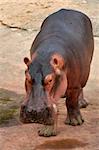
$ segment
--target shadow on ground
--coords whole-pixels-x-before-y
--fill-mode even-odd
[[[12,91],[11,91],[4,89],[0,89],[0,127],[7,127],[16,125],[20,124],[19,117],[19,115],[20,105],[23,99],[23,95],[22,94],[18,94]]]

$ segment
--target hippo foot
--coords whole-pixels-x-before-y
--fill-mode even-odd
[[[41,129],[38,131],[39,136],[49,137],[52,136],[56,136],[57,134],[54,128],[54,126],[49,125],[51,126],[47,125],[45,126]]]
[[[82,117],[80,113],[76,115],[67,115],[67,117],[65,123],[66,124],[74,126],[81,125],[84,121],[82,118]]]
[[[89,104],[88,101],[87,101],[84,99],[79,99],[79,103],[78,101],[79,105],[79,108],[86,108],[88,105]]]

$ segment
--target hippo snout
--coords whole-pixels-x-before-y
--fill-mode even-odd
[[[52,109],[53,108],[47,107],[40,110],[39,111],[35,110],[32,109],[31,111],[27,109],[27,106],[22,104],[21,106],[20,113],[20,121],[24,123],[37,123],[49,125],[53,124]]]

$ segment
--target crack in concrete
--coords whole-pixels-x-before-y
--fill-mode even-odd
[[[25,28],[16,26],[11,26],[5,23],[1,20],[0,21],[1,25],[2,25],[8,28],[21,30],[25,31],[29,31]]]
[[[94,35],[95,38],[99,38],[99,35]]]
[[[21,27],[15,26],[11,26],[3,22],[3,20],[0,20],[1,25],[2,25],[8,28],[12,29],[16,29],[24,31],[29,31],[28,29]],[[94,34],[94,37],[99,38],[99,35],[98,34]],[[38,29],[33,29],[35,30],[30,30],[33,32],[34,31],[38,31]]]

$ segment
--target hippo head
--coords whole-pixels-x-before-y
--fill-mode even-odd
[[[21,104],[20,118],[22,122],[33,122],[47,124],[52,124],[53,122],[53,106],[56,106],[57,100],[65,94],[67,86],[67,81],[65,67],[64,59],[60,55],[55,53],[56,54],[53,54],[49,57],[45,58],[38,55],[33,55],[31,62],[26,56],[24,59],[24,61],[27,66],[27,68],[25,72],[26,80],[25,78],[26,97],[25,101]]]

